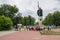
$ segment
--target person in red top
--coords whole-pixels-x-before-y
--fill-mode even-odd
[[[34,29],[36,32],[38,29],[38,25],[36,25]]]

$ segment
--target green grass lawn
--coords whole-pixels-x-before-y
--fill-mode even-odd
[[[39,32],[43,35],[60,35],[60,32],[57,32],[49,30],[43,30]]]

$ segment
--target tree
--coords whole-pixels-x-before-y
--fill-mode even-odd
[[[29,26],[30,24],[31,26],[34,25],[35,21],[35,18],[31,17],[33,16],[28,15],[29,22]]]
[[[53,16],[50,12],[46,17],[44,21],[43,20],[43,24],[48,25],[53,25]]]
[[[54,12],[53,17],[54,17],[53,24],[56,26],[60,26],[60,12],[59,11],[55,11],[57,12]]]
[[[27,26],[33,26],[35,22],[35,18],[34,18],[29,15],[30,16],[21,17],[21,20],[20,21],[22,25]]]
[[[8,30],[11,29],[12,24],[12,20],[8,17],[6,17],[3,15],[4,16],[0,16],[0,31],[4,30]]]
[[[14,25],[15,24],[14,21],[16,20],[13,19],[15,15],[18,11],[18,9],[15,5],[13,6],[6,4],[2,4],[4,5],[0,5],[0,15],[3,15],[11,18]]]
[[[13,19],[13,23],[14,25],[19,24],[21,24],[22,18],[22,14],[21,13],[17,13],[14,17]]]
[[[43,24],[48,25],[53,25],[57,26],[55,27],[60,26],[60,12],[58,11],[53,12],[55,13],[49,14],[47,15],[43,22]]]
[[[0,5],[0,15],[10,16],[8,17],[13,18],[14,14],[18,12],[18,8],[16,6],[12,6],[7,4],[2,4],[4,5]]]
[[[25,21],[26,19],[25,23],[26,21],[26,25],[31,26],[33,26],[35,22],[35,18],[31,17],[33,16],[27,15],[29,16],[24,18],[26,18]]]

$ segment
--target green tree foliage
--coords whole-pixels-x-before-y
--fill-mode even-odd
[[[13,23],[14,25],[19,24],[21,24],[22,20],[22,18],[23,18],[21,13],[19,13],[15,15],[13,19]]]
[[[24,26],[29,25],[34,25],[35,20],[36,19],[30,16],[30,15],[27,17],[23,17],[22,18],[21,13],[18,13],[18,8],[16,6],[12,6],[7,4],[2,4],[4,5],[0,5],[0,15],[4,15],[6,17],[10,17],[13,23],[13,25],[15,25],[19,23],[19,24],[23,24]],[[16,16],[16,14],[17,14],[17,15]]]
[[[24,17],[23,18],[21,13],[18,13],[14,19],[15,26],[17,23],[24,25],[25,26],[33,26],[35,22],[35,18],[29,15]]]
[[[60,12],[58,11],[55,12],[47,15],[43,22],[43,24],[47,25],[51,25],[60,26]]]
[[[43,20],[43,24],[48,25],[52,25],[53,23],[53,16],[50,12],[46,17],[44,21]]]
[[[7,30],[11,29],[12,23],[11,19],[9,17],[1,16],[0,17],[0,31],[5,30]]]
[[[15,23],[15,20],[13,19],[15,15],[18,11],[18,9],[15,5],[13,6],[6,4],[2,4],[4,5],[0,5],[0,15],[3,15],[11,18],[14,26]]]
[[[18,8],[16,6],[12,6],[7,4],[2,4],[4,5],[0,5],[0,15],[3,15],[8,16],[12,18],[13,18],[14,14],[18,12]]]
[[[53,24],[57,26],[60,26],[60,12],[59,11],[55,11],[57,12],[54,12],[53,17],[54,17]]]
[[[35,22],[35,18],[33,18],[33,17],[29,15],[30,16],[26,16],[21,19],[21,24],[23,24],[25,26],[33,26]]]
[[[29,15],[28,16],[28,25],[29,25],[33,26],[35,22],[35,18]]]

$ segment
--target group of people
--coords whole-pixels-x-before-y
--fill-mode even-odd
[[[46,30],[51,30],[51,27],[46,27],[48,28],[36,26],[35,27],[31,27],[27,29],[30,30],[39,31],[43,30],[48,29]]]
[[[30,30],[38,31],[48,29],[46,30],[51,30],[51,28],[49,26],[48,28],[42,27],[42,28],[38,26],[34,26],[36,27],[30,27],[25,29]],[[18,27],[20,26],[16,25],[15,28],[16,32],[17,31],[20,29],[21,30],[21,28]]]
[[[33,27],[29,28],[29,30],[40,31],[41,30],[45,30],[45,28],[36,27]]]

